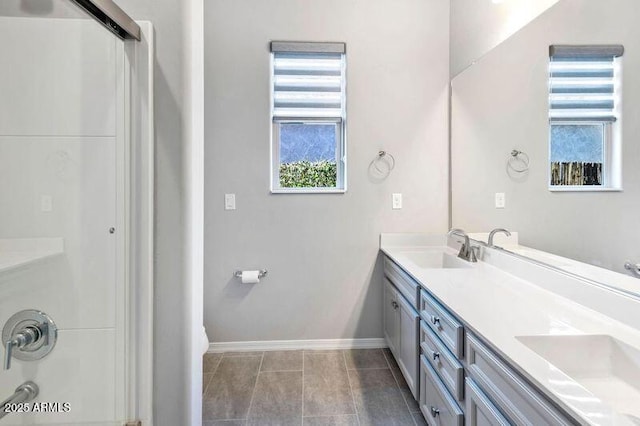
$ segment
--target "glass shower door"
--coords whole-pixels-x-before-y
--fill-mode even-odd
[[[73,424],[120,425],[125,418],[126,405],[126,343],[125,162],[124,53],[123,42],[66,0],[28,2],[3,0],[0,10],[0,214],[0,332],[4,327],[3,345],[29,325],[32,333],[48,333],[39,337],[42,348],[15,345],[9,368],[0,370],[0,400],[10,396],[22,383],[33,382],[38,386],[39,394],[31,403],[0,407],[8,413],[0,420],[0,425]],[[40,311],[51,320],[41,331],[36,320],[19,322],[22,317],[33,318]],[[2,358],[7,359],[7,350],[2,348]]]

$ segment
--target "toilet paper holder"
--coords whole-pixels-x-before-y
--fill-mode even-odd
[[[258,278],[262,278],[266,276],[268,271],[266,269],[262,269],[258,271]],[[243,271],[241,270],[236,270],[233,275],[237,278],[242,278],[242,275]]]

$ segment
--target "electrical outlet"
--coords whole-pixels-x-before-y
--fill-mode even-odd
[[[235,210],[236,208],[235,194],[225,194],[225,210]]]
[[[504,209],[505,207],[505,193],[495,193],[495,208],[498,209]]]
[[[392,207],[394,210],[398,209],[402,209],[402,194],[400,193],[396,193],[392,194]]]

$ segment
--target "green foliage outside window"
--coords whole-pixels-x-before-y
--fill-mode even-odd
[[[298,162],[284,163],[280,164],[280,187],[285,188],[331,187],[335,188],[337,183],[337,165],[335,162],[323,161],[314,162],[304,161],[296,161]]]

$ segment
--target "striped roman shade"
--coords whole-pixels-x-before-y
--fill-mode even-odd
[[[284,119],[307,118],[332,118],[341,120],[344,115],[345,105],[344,97],[345,85],[345,69],[344,65],[345,43],[271,42],[271,49],[273,56],[273,120]]]
[[[618,79],[615,58],[622,56],[624,50],[623,46],[614,45],[600,46],[561,46],[556,45],[550,46],[549,109],[549,117],[551,122],[568,122],[585,121],[614,122],[617,118]]]

